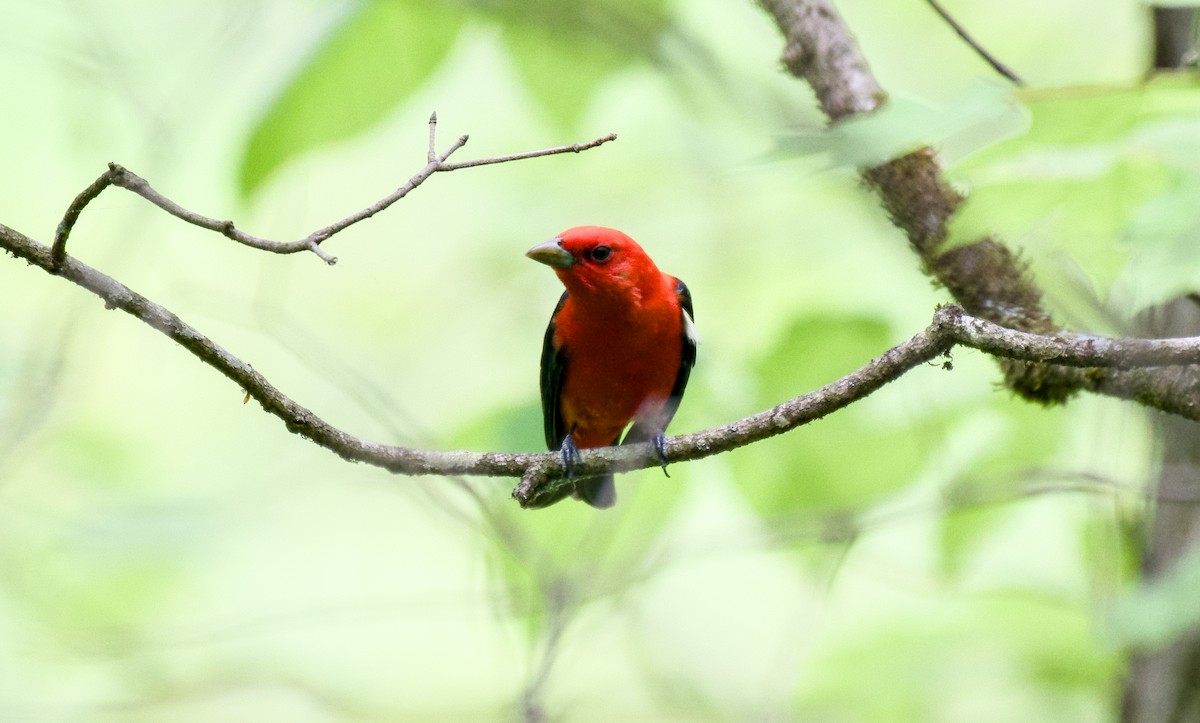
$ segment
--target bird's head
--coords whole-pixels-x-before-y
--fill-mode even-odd
[[[581,226],[569,229],[550,240],[534,247],[526,253],[527,257],[552,267],[569,291],[579,294],[600,293],[623,293],[630,289],[659,278],[659,271],[647,254],[632,238],[617,230],[598,226]]]

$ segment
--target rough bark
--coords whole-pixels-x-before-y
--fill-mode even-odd
[[[1147,531],[1141,563],[1143,579],[1150,583],[1168,573],[1200,545],[1200,424],[1176,416],[1160,415],[1153,421],[1161,440],[1161,465],[1145,526]],[[1129,662],[1130,668],[1124,691],[1123,720],[1129,723],[1153,723],[1200,720],[1200,631],[1193,630],[1159,648],[1135,651]],[[1178,299],[1144,313],[1139,321],[1139,331],[1145,335],[1164,336],[1182,336],[1200,332],[1200,299],[1193,296]],[[1169,370],[1182,387],[1195,387],[1200,381],[1200,370],[1193,365]]]

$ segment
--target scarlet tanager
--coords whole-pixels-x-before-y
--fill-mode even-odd
[[[580,449],[616,445],[626,427],[633,422],[622,444],[651,442],[665,470],[665,430],[678,408],[696,358],[696,343],[691,296],[683,281],[661,272],[636,241],[618,230],[596,226],[574,227],[527,251],[527,257],[552,267],[566,289],[554,310],[544,338],[540,382],[546,444],[552,450],[560,450],[569,478]],[[595,507],[606,508],[615,504],[615,487],[612,474],[576,480],[542,507],[571,494]]]

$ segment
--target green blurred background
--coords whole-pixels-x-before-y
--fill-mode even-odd
[[[1014,93],[921,2],[856,0],[838,3],[895,104],[885,114],[826,134],[808,89],[779,70],[780,36],[752,2],[485,0],[205,0],[0,0],[1,222],[48,243],[68,201],[115,160],[181,204],[271,239],[292,240],[376,201],[424,165],[427,117],[437,110],[442,144],[471,133],[456,161],[619,135],[619,141],[591,151],[438,175],[390,210],[326,242],[339,263],[256,252],[175,220],[129,193],[111,189],[86,209],[69,251],[169,308],[334,425],[378,442],[442,449],[540,451],[537,364],[545,323],[562,287],[522,252],[570,225],[603,224],[626,230],[692,289],[703,344],[674,433],[730,422],[833,380],[923,328],[945,294],[932,287],[853,169],[924,142],[937,144],[972,201],[955,223],[963,236],[995,230],[1024,251],[1059,318],[1077,328],[1115,334],[1137,308],[1195,286],[1192,200],[1200,186],[1200,105],[1189,76],[1143,85],[1150,50],[1147,9],[1127,0],[947,4],[1034,89]],[[287,431],[222,377],[158,334],[74,287],[6,258],[0,283],[0,721],[753,720],[906,721],[1110,720],[1118,706],[1126,645],[1178,616],[1185,593],[1128,595],[1154,446],[1141,410],[1090,396],[1048,411],[1012,399],[986,356],[958,350],[951,370],[925,367],[832,418],[728,455],[620,477],[618,507],[602,514],[575,503],[524,513],[509,496],[513,480],[406,478],[346,462]]]

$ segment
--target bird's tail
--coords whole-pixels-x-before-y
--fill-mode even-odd
[[[575,481],[573,496],[596,508],[611,508],[615,503],[616,497],[614,476],[610,474]]]

